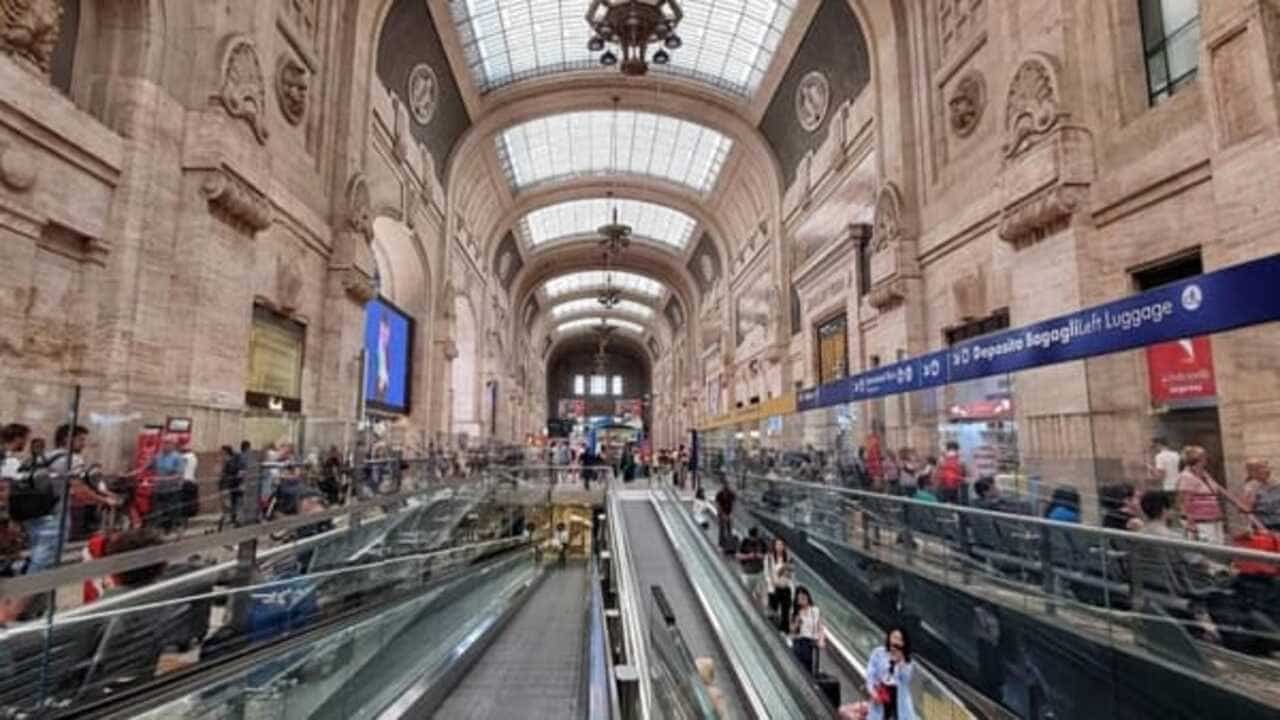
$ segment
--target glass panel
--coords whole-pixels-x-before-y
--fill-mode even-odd
[[[1165,51],[1167,58],[1169,76],[1176,82],[1188,74],[1196,72],[1198,65],[1200,49],[1200,22],[1197,20],[1179,28],[1172,34],[1168,36]]]
[[[641,335],[644,331],[644,327],[636,323],[619,319],[599,317],[577,319],[565,322],[556,327],[556,332],[561,333],[593,326],[603,325],[620,329]]]
[[[603,309],[601,305],[595,298],[583,298],[558,304],[551,309],[552,316],[556,318],[566,317],[583,313],[599,312]],[[655,315],[654,310],[649,306],[630,300],[622,300],[610,310],[614,312],[630,315],[644,319],[650,319]]]
[[[618,221],[632,227],[632,238],[681,249],[685,247],[693,233],[696,222],[686,214],[658,204],[625,199],[615,200],[601,198],[571,201],[535,210],[524,217],[519,225],[521,238],[532,247],[560,240],[585,237],[594,238],[598,236],[597,229],[613,221],[613,210],[617,210]]]
[[[590,384],[591,395],[598,396],[605,395],[607,392],[607,378],[603,375],[592,375],[591,378],[591,386]]]
[[[591,32],[584,16],[586,4],[578,0],[452,0],[450,7],[475,84],[484,93],[523,79],[600,68],[597,56],[586,48]],[[776,50],[779,38],[789,24],[795,0],[712,0],[708,2],[682,3],[685,15],[677,31],[684,41],[683,47],[670,52],[671,62],[665,66],[651,65],[651,71],[696,79],[729,94],[745,97],[753,95]]]
[[[614,271],[582,271],[559,276],[548,281],[543,286],[544,293],[551,298],[577,292],[606,287],[606,278],[612,287],[625,291],[656,297],[662,293],[663,287],[659,282],[647,277],[626,272]]]
[[[623,395],[623,379],[621,375],[612,375],[612,395],[619,396]]]
[[[574,395],[581,395],[585,394],[585,379],[583,375],[574,375]]]
[[[699,193],[710,192],[733,142],[721,133],[704,126],[671,117],[631,111],[584,111],[545,116],[504,130],[496,140],[499,155],[513,187],[520,191],[539,183],[585,176],[609,174],[632,174],[654,177],[689,187]]]

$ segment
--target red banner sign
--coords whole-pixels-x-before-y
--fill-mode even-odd
[[[1203,336],[1152,345],[1146,348],[1147,355],[1150,393],[1153,405],[1160,406],[1174,402],[1212,398],[1216,393],[1211,343],[1209,336]]]

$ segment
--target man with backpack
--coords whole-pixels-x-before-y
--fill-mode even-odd
[[[34,458],[22,469],[20,477],[11,487],[10,510],[13,519],[22,522],[28,538],[30,553],[26,571],[30,574],[56,566],[61,545],[61,525],[62,503],[70,499],[87,504],[119,505],[118,499],[91,486],[85,478],[88,470],[82,455],[89,432],[85,427],[63,424],[56,429],[54,450],[39,458]]]
[[[942,502],[956,504],[961,502],[961,489],[968,474],[967,469],[960,458],[958,442],[950,441],[945,444],[945,452],[935,471],[935,484],[938,496]]]

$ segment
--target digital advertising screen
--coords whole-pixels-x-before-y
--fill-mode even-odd
[[[409,316],[383,298],[377,298],[366,304],[365,319],[364,346],[366,353],[364,392],[367,407],[378,410],[406,414],[410,411],[411,397],[412,355],[414,323]]]

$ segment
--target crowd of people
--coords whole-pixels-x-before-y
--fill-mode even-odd
[[[797,480],[887,493],[929,503],[952,503],[1017,514],[1037,514],[1054,521],[1080,523],[1086,514],[1079,488],[1067,485],[1054,487],[1040,509],[1027,497],[1004,496],[988,463],[975,468],[963,461],[959,443],[946,442],[940,455],[924,455],[909,447],[883,451],[875,434],[849,458],[811,447],[789,451],[764,449],[728,460],[724,451],[710,450],[706,464],[714,476],[744,480],[749,477]],[[1225,522],[1234,509],[1248,525],[1235,528],[1237,536],[1242,532],[1280,532],[1280,478],[1273,478],[1269,462],[1256,457],[1245,462],[1245,480],[1238,494],[1230,491],[1210,475],[1208,453],[1202,446],[1188,445],[1175,452],[1163,438],[1155,438],[1147,483],[1114,482],[1102,486],[1097,493],[1098,515],[1104,527],[1141,531],[1216,544],[1232,541]],[[1164,504],[1169,524],[1152,525],[1153,518],[1142,510],[1144,497],[1152,507]]]
[[[843,718],[868,718],[872,720],[917,720],[908,689],[912,670],[910,645],[904,628],[894,626],[886,633],[884,645],[874,649],[868,661],[862,698],[842,704],[838,682],[822,670],[821,656],[827,645],[827,631],[821,610],[809,588],[797,581],[795,562],[781,537],[766,539],[759,528],[752,526],[740,540],[733,529],[733,511],[736,495],[726,482],[717,493],[714,510],[719,519],[719,543],[722,550],[736,561],[744,584],[776,629],[786,637],[796,662],[812,677]]]

